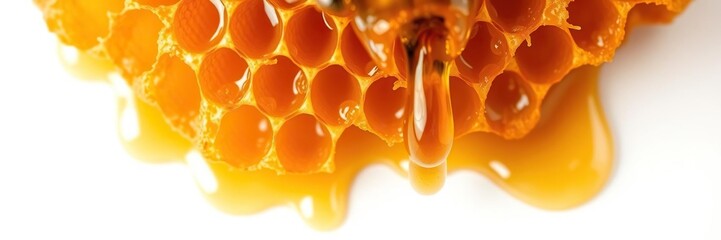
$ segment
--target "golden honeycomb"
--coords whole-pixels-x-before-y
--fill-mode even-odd
[[[404,142],[408,58],[399,38],[387,51],[389,65],[380,67],[357,30],[356,22],[352,17],[336,13],[330,14],[312,0],[34,0],[43,12],[49,29],[58,35],[61,41],[102,58],[110,59],[140,98],[158,108],[172,127],[194,143],[207,159],[225,162],[236,168],[247,170],[266,168],[281,173],[307,173],[332,171],[335,145],[343,130],[352,125],[375,134],[390,144]],[[540,105],[549,89],[572,70],[584,65],[599,65],[612,59],[628,28],[637,24],[668,21],[685,8],[690,0],[479,0],[466,38],[467,43],[451,63],[449,84],[453,118],[453,132],[456,137],[475,131],[491,132],[507,139],[521,138],[531,131],[540,117]]]

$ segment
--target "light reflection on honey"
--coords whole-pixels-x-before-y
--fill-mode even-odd
[[[565,80],[553,87],[543,104],[542,117],[537,127],[522,140],[505,140],[493,134],[475,132],[456,139],[448,160],[448,171],[471,170],[485,175],[502,188],[518,198],[532,205],[546,209],[568,209],[589,201],[603,188],[613,168],[613,147],[612,140],[597,94],[598,67],[582,67],[571,72]],[[310,225],[318,229],[330,229],[340,226],[346,217],[349,192],[356,175],[370,164],[382,164],[390,167],[403,176],[408,176],[408,155],[402,144],[388,145],[377,136],[354,127],[350,127],[344,131],[336,146],[334,172],[305,175],[288,174],[280,175],[271,170],[247,171],[235,170],[224,162],[207,162],[213,176],[196,176],[209,201],[224,212],[242,215],[257,213],[274,206],[283,205],[293,206]],[[192,147],[187,141],[168,127],[159,111],[142,101],[121,98],[119,111],[120,133],[124,127],[138,127],[138,133],[134,139],[121,139],[123,144],[134,157],[151,162],[179,161],[191,151]],[[135,125],[122,120],[128,112],[137,114]],[[192,168],[204,168],[196,163],[188,164]],[[425,179],[435,179],[432,174]],[[190,169],[201,174],[202,170]]]

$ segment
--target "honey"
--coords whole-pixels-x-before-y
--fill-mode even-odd
[[[340,225],[344,216],[348,189],[355,174],[369,164],[385,163],[410,178],[410,182],[420,193],[433,193],[442,188],[447,173],[466,168],[482,173],[515,196],[535,206],[550,209],[566,209],[581,204],[599,192],[608,177],[612,163],[612,144],[595,91],[597,66],[612,59],[626,32],[636,25],[669,21],[687,6],[688,0],[633,1],[629,0],[532,0],[416,1],[340,0],[316,1],[256,0],[144,0],[108,1],[101,5],[89,0],[34,1],[42,10],[49,27],[64,43],[79,49],[82,59],[94,59],[102,69],[111,70],[102,63],[112,63],[124,80],[111,82],[128,88],[122,93],[120,131],[124,144],[133,155],[153,161],[185,158],[192,170],[209,164],[212,180],[201,180],[209,200],[230,213],[250,213],[281,204],[293,204],[312,225],[326,229]]]

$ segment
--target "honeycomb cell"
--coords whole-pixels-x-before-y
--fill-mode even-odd
[[[532,45],[528,46],[527,42],[522,43],[516,53],[518,64],[523,75],[529,80],[538,83],[553,83],[559,81],[568,71],[571,66],[573,58],[572,43],[566,32],[557,27],[549,26],[544,26],[539,28],[530,35]]]
[[[337,126],[346,126],[352,123],[359,114],[361,93],[359,84],[355,78],[339,65],[332,65],[320,71],[315,77],[312,83],[311,90],[311,102],[315,113],[321,120],[327,124]]]
[[[240,2],[230,20],[230,34],[234,44],[241,53],[252,58],[261,58],[275,50],[281,38],[283,23],[279,15],[274,6],[264,0],[248,0]]]
[[[403,79],[407,79],[408,71],[408,56],[404,46],[399,37],[394,43],[393,49],[394,57],[394,61],[398,70],[398,72]]]
[[[243,105],[225,114],[222,119],[215,140],[215,144],[222,160],[234,167],[239,168],[247,168],[255,165],[264,159],[271,147],[273,136],[273,130],[269,119],[253,106]]]
[[[618,44],[615,36],[617,35],[616,31],[620,16],[614,5],[608,0],[576,0],[568,4],[567,9],[569,13],[569,17],[567,21],[571,24],[581,28],[578,30],[570,30],[571,35],[578,46],[592,53],[598,53],[602,50],[615,48]]]
[[[494,28],[491,24],[484,22],[477,22],[471,30],[466,48],[463,51],[455,60],[456,65],[461,75],[464,79],[474,83],[488,82],[504,70],[507,60],[507,56],[509,55],[507,42],[503,34]]]
[[[349,70],[358,75],[363,76],[373,76],[379,69],[365,48],[356,34],[352,26],[349,24],[344,30],[341,39],[341,53]]]
[[[284,117],[296,111],[304,102],[308,89],[308,81],[302,70],[288,58],[284,56],[277,56],[272,61],[273,63],[262,66],[258,69],[253,78],[253,91],[258,107],[267,114],[278,117]]]
[[[284,9],[291,9],[299,6],[303,4],[306,0],[270,0],[270,2],[271,2],[277,6],[278,6]]]
[[[294,13],[287,24],[285,39],[291,57],[300,64],[305,66],[316,67],[326,62],[333,54],[335,49],[338,36],[335,24],[330,18],[325,16],[322,12],[313,7],[306,7]]]
[[[398,79],[394,77],[387,77],[376,80],[367,88],[364,104],[364,112],[369,125],[377,134],[386,139],[390,139],[398,141],[403,138],[405,115],[406,97],[406,88],[396,88],[395,85]]]
[[[545,7],[545,0],[488,0],[486,2],[488,11],[494,23],[500,27],[504,31],[514,33],[523,31],[536,25],[542,19],[542,15]]]
[[[110,22],[109,13],[118,13],[124,9],[124,0],[90,1],[68,0],[56,1],[39,3],[50,7],[61,13],[66,12],[71,12],[74,14],[57,14],[46,16],[48,28],[52,31],[57,32],[61,40],[67,44],[72,45],[81,50],[85,50],[97,45],[99,43],[99,39],[108,35]]]
[[[137,2],[142,4],[151,6],[155,7],[160,6],[167,6],[175,4],[181,0],[134,0]]]
[[[450,77],[450,82],[451,104],[453,113],[454,129],[455,136],[460,136],[472,129],[477,122],[481,114],[481,106],[480,99],[478,94],[467,81],[457,77]]]
[[[159,33],[164,26],[158,17],[153,13],[147,10],[131,10],[122,14],[113,21],[112,32],[104,44],[108,54],[115,64],[121,68],[122,72],[126,79],[131,80],[136,77],[149,70],[155,62],[158,54],[158,43]]]
[[[203,52],[215,45],[221,40],[225,30],[227,15],[224,4],[219,0],[183,0],[178,6],[173,19],[172,28],[177,42],[179,46],[188,51],[198,53]]]
[[[512,130],[512,125],[525,120],[530,116],[535,105],[536,100],[533,92],[521,76],[514,72],[505,71],[494,80],[488,93],[485,103],[485,115],[489,124],[495,131],[503,133]]]
[[[313,116],[306,114],[300,114],[286,121],[277,132],[275,145],[279,162],[285,170],[291,173],[307,173],[319,170],[331,155],[332,141],[330,134],[326,127]]]
[[[201,98],[199,89],[195,74],[192,68],[186,64],[183,60],[177,57],[165,54],[160,57],[153,73],[154,80],[153,91],[155,99],[166,120],[169,121],[172,126],[191,139],[196,135],[196,130],[193,124],[199,114]]]
[[[198,74],[199,82],[204,95],[208,100],[225,107],[231,108],[237,105],[247,91],[251,74],[246,61],[233,49],[223,47],[213,50],[207,54],[202,61]]]

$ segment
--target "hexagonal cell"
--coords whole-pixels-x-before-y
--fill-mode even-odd
[[[399,80],[394,77],[386,77],[377,80],[372,83],[367,90],[363,107],[366,118],[371,128],[379,135],[384,138],[399,141],[403,139],[405,117],[406,95],[406,88],[395,88],[395,83]]]
[[[330,156],[333,143],[329,132],[326,127],[313,116],[306,114],[300,114],[286,121],[277,132],[275,146],[279,162],[285,170],[291,173],[307,173],[319,170],[324,164]]]
[[[514,124],[519,124],[526,120],[531,116],[533,109],[536,105],[536,98],[534,93],[530,87],[518,73],[506,71],[500,75],[494,80],[488,93],[485,103],[485,116],[490,126],[496,131],[502,133],[513,131]]]
[[[261,58],[275,50],[281,38],[282,32],[283,22],[274,6],[264,0],[248,0],[240,2],[230,20],[230,34],[234,44],[241,53],[252,58]]]
[[[507,62],[509,54],[507,42],[503,34],[492,25],[486,22],[476,22],[472,28],[467,45],[461,54],[456,58],[455,63],[460,73],[464,79],[474,83],[488,82],[503,71]]]
[[[337,29],[334,22],[320,11],[314,7],[306,7],[295,12],[287,23],[285,40],[291,57],[300,64],[305,66],[316,67],[326,62],[333,55],[337,41]]]
[[[366,49],[361,42],[352,26],[349,24],[343,31],[341,39],[341,53],[349,70],[358,75],[365,76],[373,76],[378,71],[378,67],[373,60]]]
[[[196,130],[193,126],[192,122],[196,120],[200,110],[200,105],[201,99],[200,92],[196,78],[195,73],[192,68],[185,63],[182,59],[168,54],[165,54],[160,57],[156,66],[152,74],[153,80],[152,92],[155,99],[166,120],[169,121],[172,126],[191,139],[196,135]]]
[[[652,3],[648,3],[638,2],[641,0],[624,0],[626,1],[636,3],[633,7],[629,12],[627,16],[627,23],[626,27],[628,28],[638,24],[657,23],[670,23],[678,13],[669,10],[666,5],[657,5]]]
[[[471,130],[478,121],[482,111],[481,107],[480,98],[478,94],[467,81],[457,77],[450,77],[450,82],[451,104],[453,113],[454,127],[454,133],[456,137],[464,134]]]
[[[567,21],[572,24],[581,28],[580,30],[570,30],[571,35],[578,46],[590,52],[595,53],[605,49],[613,49],[619,44],[615,37],[617,26],[620,21],[620,16],[614,5],[608,0],[576,0],[568,4],[567,9],[569,13],[569,17]]]
[[[225,30],[227,18],[225,7],[220,0],[184,0],[179,4],[174,16],[172,26],[175,38],[179,46],[188,51],[198,53],[203,52],[217,44],[221,40]]]
[[[141,4],[147,5],[155,7],[160,6],[166,6],[175,4],[179,2],[181,0],[134,0],[137,2]]]
[[[105,47],[110,57],[116,65],[120,67],[124,76],[128,79],[139,76],[143,73],[151,69],[156,60],[158,52],[158,47],[157,42],[159,37],[159,33],[164,26],[158,17],[153,13],[147,10],[131,10],[122,14],[114,20],[111,34],[104,43]]]
[[[198,75],[200,86],[205,97],[212,102],[228,108],[235,107],[245,94],[248,88],[251,75],[246,61],[233,49],[223,47],[214,50],[205,55],[199,69]]]
[[[488,11],[494,23],[500,27],[504,31],[514,33],[523,31],[534,26],[542,20],[541,17],[545,7],[545,0],[488,0],[486,2]]]
[[[521,72],[527,79],[537,83],[553,83],[559,81],[568,71],[571,66],[573,58],[573,44],[568,34],[559,28],[552,26],[544,26],[539,28],[530,35],[532,45],[529,47],[526,41],[517,49],[516,56]]]
[[[108,35],[110,22],[109,13],[118,13],[122,11],[124,7],[124,0],[88,1],[64,0],[66,1],[55,1],[42,3],[60,14],[50,14],[46,15],[46,22],[50,31],[57,32],[59,37],[64,43],[77,47],[78,49],[85,50],[99,44],[99,39]],[[73,14],[62,14],[69,12]]]
[[[321,120],[327,124],[337,126],[346,126],[352,124],[355,119],[358,115],[360,110],[361,92],[360,87],[357,80],[339,65],[332,65],[320,71],[314,78],[311,88],[311,102],[315,113]]]
[[[407,79],[409,71],[408,60],[408,55],[404,46],[399,37],[394,43],[393,49],[394,57],[394,61],[399,73],[402,78]]]
[[[253,92],[259,108],[264,112],[270,115],[278,117],[284,117],[294,112],[303,104],[308,88],[308,81],[302,70],[288,58],[284,56],[278,56],[272,59],[271,64],[263,65],[258,69],[253,78]]]
[[[225,114],[222,119],[215,140],[215,145],[222,160],[234,167],[242,169],[256,165],[266,156],[271,147],[273,136],[273,130],[269,119],[253,106],[243,105]]]
[[[271,2],[275,5],[284,9],[291,9],[299,6],[303,4],[306,0],[268,0]]]

